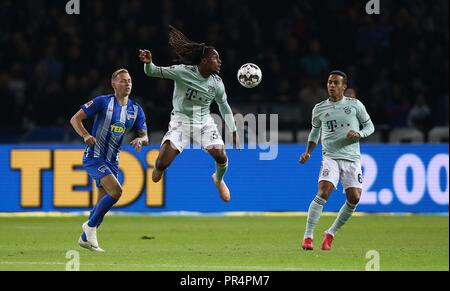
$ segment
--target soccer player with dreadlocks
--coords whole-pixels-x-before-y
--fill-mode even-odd
[[[175,84],[173,96],[173,109],[168,131],[162,141],[159,155],[156,162],[152,177],[155,183],[161,180],[163,174],[175,159],[190,142],[191,138],[212,156],[216,163],[216,172],[212,175],[212,179],[223,201],[228,202],[230,198],[230,192],[224,181],[224,176],[228,168],[228,161],[223,140],[214,121],[210,115],[210,105],[214,100],[218,104],[220,112],[228,129],[233,133],[233,143],[239,150],[239,141],[232,111],[228,103],[224,85],[219,75],[221,66],[219,54],[215,48],[201,43],[192,42],[181,32],[170,25],[169,30],[169,43],[176,56],[175,62],[179,64],[169,67],[160,67],[153,64],[152,53],[148,50],[140,50],[139,57],[144,64],[144,73],[150,77],[154,77],[173,80]]]

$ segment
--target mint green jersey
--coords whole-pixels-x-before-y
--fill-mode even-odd
[[[148,76],[173,80],[175,84],[172,103],[173,103],[172,120],[179,120],[186,121],[197,124],[205,123],[210,117],[210,105],[214,100],[218,105],[222,116],[229,130],[233,132],[237,130],[231,109],[228,103],[224,85],[222,79],[216,75],[212,75],[205,79],[200,73],[197,66],[187,65],[176,65],[169,67],[158,67],[152,63],[145,65],[144,70]]]
[[[312,117],[312,130],[308,140],[317,144],[321,133],[322,152],[324,157],[328,157],[337,160],[343,160],[356,161],[360,160],[360,146],[358,138],[352,139],[347,138],[348,131],[352,130],[359,133],[361,138],[365,138],[374,132],[374,127],[370,117],[364,106],[359,100],[352,98],[345,97],[336,103],[328,99],[316,105],[313,110]],[[364,128],[360,131],[360,125]]]

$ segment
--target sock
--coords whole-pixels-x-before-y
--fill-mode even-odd
[[[216,177],[217,181],[222,181],[225,174],[228,168],[228,162],[226,163],[221,165],[221,164],[216,163]]]
[[[83,241],[85,241],[86,243],[87,239],[86,234],[83,232],[81,236]],[[90,213],[89,218],[90,219],[91,219],[96,209],[96,205]],[[97,226],[97,228],[99,228],[104,218],[104,216],[102,217],[101,218]]]
[[[342,207],[339,212],[337,217],[333,224],[327,232],[328,233],[334,236],[335,236],[336,232],[348,221],[355,211],[357,205],[352,204],[347,201],[346,202]]]
[[[106,214],[118,200],[115,199],[111,196],[107,194],[101,199],[95,208],[95,210],[88,222],[88,226],[91,227],[97,227],[101,222]]]
[[[315,227],[319,220],[322,213],[323,208],[326,202],[327,201],[317,195],[311,203],[308,211],[308,215],[305,233],[304,238],[308,237],[313,238],[313,232]]]

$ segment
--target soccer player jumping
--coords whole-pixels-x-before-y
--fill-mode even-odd
[[[82,137],[87,146],[83,156],[83,167],[96,182],[99,192],[98,202],[92,211],[88,221],[82,225],[83,232],[79,240],[79,245],[92,251],[103,252],[97,242],[97,230],[105,215],[122,196],[122,187],[118,180],[118,169],[119,150],[127,130],[132,129],[136,130],[138,137],[130,143],[138,153],[148,143],[146,119],[143,109],[137,103],[129,98],[132,87],[132,80],[127,70],[121,69],[113,73],[111,83],[116,94],[100,96],[87,103],[74,115],[70,121],[76,132]],[[92,134],[87,131],[83,125],[83,120],[88,118],[95,118]]]
[[[175,84],[173,96],[173,109],[168,131],[162,141],[159,155],[156,162],[152,177],[153,182],[160,181],[164,172],[190,142],[191,138],[212,156],[216,162],[216,172],[212,175],[212,179],[223,201],[228,202],[230,198],[230,192],[223,179],[228,167],[228,162],[223,141],[216,125],[210,114],[210,105],[214,100],[218,104],[220,112],[225,121],[227,127],[233,134],[233,142],[239,150],[239,142],[235,122],[232,111],[227,101],[227,97],[222,79],[218,76],[221,66],[221,62],[218,52],[212,47],[190,41],[181,32],[170,26],[169,31],[169,43],[177,57],[175,61],[182,64],[169,67],[159,67],[153,64],[152,53],[147,50],[140,50],[139,57],[144,64],[144,73],[150,77],[154,77],[173,80]]]
[[[344,96],[348,79],[346,73],[339,71],[334,71],[330,73],[327,85],[328,89],[329,99],[317,104],[313,109],[312,118],[312,130],[309,136],[306,152],[301,155],[299,162],[304,165],[310,158],[312,152],[318,143],[321,134],[322,152],[323,158],[319,178],[318,193],[310,205],[304,237],[301,247],[306,250],[313,250],[313,231],[320,218],[323,209],[333,189],[337,187],[340,179],[346,194],[347,200],[340,210],[336,219],[331,227],[325,232],[323,241],[321,246],[322,250],[331,250],[332,242],[337,232],[349,219],[353,214],[360,200],[363,182],[360,158],[360,149],[359,140],[369,136],[374,132],[375,128],[363,104],[356,99]],[[363,129],[359,130],[361,124]]]

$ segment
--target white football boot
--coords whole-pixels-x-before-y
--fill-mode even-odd
[[[88,243],[92,251],[96,251],[103,252],[105,251],[99,247],[97,239],[97,228],[95,227],[89,227],[87,222],[86,222],[82,225],[82,229],[85,234],[86,234],[87,242],[82,241],[81,236],[80,239],[83,243],[83,244]],[[85,246],[80,245],[82,244],[79,245],[83,247]]]
[[[89,242],[85,241],[84,242],[81,236],[80,237],[78,243],[80,247],[84,248],[91,251],[100,252],[104,252],[104,250],[102,248],[98,247],[99,248],[94,248]]]

